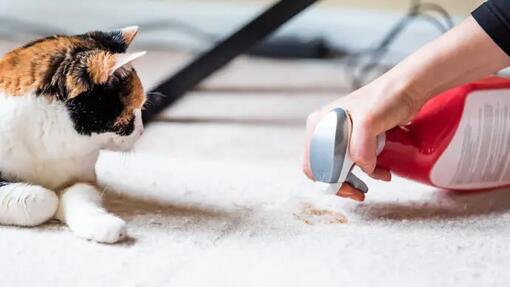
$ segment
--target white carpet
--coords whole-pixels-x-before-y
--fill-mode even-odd
[[[271,65],[280,67],[272,75],[254,73],[252,78],[288,84],[293,92],[275,92],[261,91],[226,93],[196,92],[165,113],[158,121],[150,125],[134,152],[127,154],[103,152],[97,169],[101,182],[109,187],[104,196],[110,209],[128,221],[130,239],[119,245],[102,245],[78,239],[56,222],[34,229],[0,227],[0,286],[307,286],[508,286],[510,259],[509,241],[510,213],[510,196],[507,190],[467,195],[441,191],[397,178],[390,184],[368,180],[371,189],[366,202],[361,204],[323,195],[302,174],[300,169],[305,117],[308,112],[334,98],[335,94],[322,91],[314,93],[308,85],[310,77],[329,78],[330,87],[336,85],[330,66],[320,70],[315,63],[293,64],[256,62],[270,72]],[[240,75],[252,64],[247,62],[233,66],[209,84],[218,87]],[[155,83],[157,76],[149,59],[139,64],[140,72],[146,83]],[[289,73],[281,71],[284,64]],[[308,81],[298,81],[299,75]],[[297,93],[300,87],[307,93]]]

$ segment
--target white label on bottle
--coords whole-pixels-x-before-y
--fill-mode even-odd
[[[441,187],[455,189],[480,189],[496,187],[510,184],[510,167],[509,163],[510,143],[510,89],[501,89],[500,90],[476,91],[469,94],[466,100],[464,110],[457,130],[450,143],[432,169],[430,175],[432,184]]]

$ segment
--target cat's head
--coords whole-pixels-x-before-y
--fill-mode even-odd
[[[145,100],[145,94],[138,75],[130,63],[145,53],[128,53],[127,49],[137,34],[137,27],[129,27],[109,32],[96,31],[74,36],[65,36],[59,35],[36,40],[7,54],[0,63],[0,68],[3,72],[0,89],[13,96],[22,96],[30,93],[64,103],[76,132],[84,136],[94,136],[109,137],[110,142],[107,148],[118,149],[128,149],[143,131],[141,116],[141,110]]]

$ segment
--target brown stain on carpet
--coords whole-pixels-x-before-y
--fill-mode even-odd
[[[320,225],[343,224],[348,223],[348,220],[346,216],[339,212],[326,209],[315,208],[314,206],[308,203],[304,203],[300,212],[296,213],[293,213],[294,218],[303,222],[308,225]]]

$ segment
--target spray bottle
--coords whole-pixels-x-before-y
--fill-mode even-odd
[[[446,91],[427,102],[420,111],[408,125],[394,128],[377,137],[377,166],[387,169],[399,176],[444,189],[455,190],[485,190],[510,185],[510,79],[498,77],[491,77]],[[310,147],[310,162],[312,173],[317,181],[332,184],[329,192],[336,193],[340,185],[345,182],[363,193],[368,191],[367,185],[351,172],[354,164],[349,154],[349,146],[352,122],[347,111],[338,108],[331,111],[318,123],[313,134]]]

